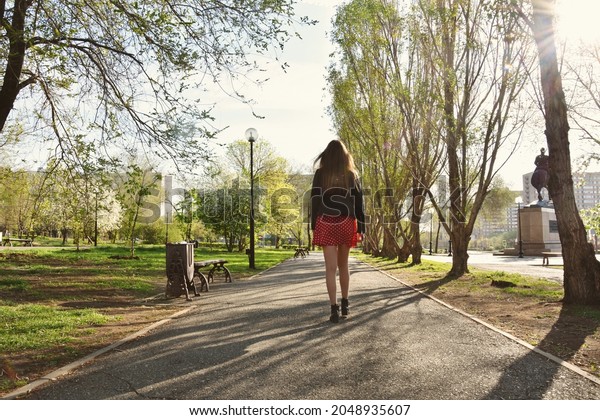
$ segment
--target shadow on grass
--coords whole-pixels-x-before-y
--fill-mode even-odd
[[[441,287],[451,282],[459,279],[460,278],[453,275],[448,274],[443,277],[438,279],[432,280],[417,284],[413,284],[412,287],[427,294],[431,294]]]

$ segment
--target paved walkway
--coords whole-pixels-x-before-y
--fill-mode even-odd
[[[495,255],[489,252],[473,251],[469,251],[469,258],[468,263],[470,267],[480,268],[488,270],[501,271],[545,278],[562,284],[563,280],[563,273],[562,269],[542,266],[542,256],[525,256],[521,258],[514,256]],[[443,262],[452,262],[452,257],[443,254],[429,255],[424,253],[422,258]],[[550,264],[559,266],[563,264],[562,257],[550,257]]]
[[[192,311],[156,328],[144,336],[108,352],[73,373],[31,392],[30,399],[266,399],[385,400],[462,399],[600,399],[600,385],[544,357],[500,333],[478,323],[405,286],[396,280],[357,261],[351,261],[351,316],[338,324],[329,323],[322,256],[313,252],[308,258],[288,261],[250,280],[216,284],[194,302]]]

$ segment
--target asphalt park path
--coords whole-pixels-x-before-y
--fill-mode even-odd
[[[468,266],[472,268],[479,268],[494,271],[501,271],[520,274],[535,277],[543,278],[563,284],[563,270],[559,268],[546,266],[542,265],[542,256],[525,256],[521,258],[515,255],[496,255],[490,252],[486,252],[469,250]],[[423,259],[429,259],[434,261],[452,263],[452,257],[444,254],[439,254],[429,255],[425,252],[422,256]],[[550,263],[554,266],[562,266],[563,262],[562,257],[550,257]]]
[[[385,274],[355,260],[351,259],[351,316],[337,324],[328,322],[329,305],[326,296],[322,255],[315,252],[305,259],[291,259],[251,279],[229,283],[216,281],[211,290],[195,300],[191,311],[150,331],[145,335],[104,354],[77,370],[33,391],[28,399],[87,399],[266,400],[430,400],[523,399],[600,399],[600,385],[550,360],[507,337],[417,292]]]

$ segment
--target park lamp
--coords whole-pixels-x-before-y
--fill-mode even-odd
[[[250,270],[255,268],[255,228],[254,205],[254,182],[253,159],[253,144],[258,138],[258,131],[253,128],[248,128],[245,132],[245,138],[250,144],[250,248],[248,251],[249,265]]]
[[[434,210],[432,209],[431,208],[429,212],[430,218],[430,223],[429,242],[429,255],[432,255],[432,238],[433,226]]]
[[[517,211],[518,234],[519,251],[518,256],[519,258],[523,258],[524,255],[523,250],[522,232],[521,229],[521,205],[523,201],[521,195],[520,195],[515,198],[515,202],[518,206]]]
[[[245,132],[245,139],[251,143],[255,142],[258,138],[258,131],[254,128],[248,128]]]

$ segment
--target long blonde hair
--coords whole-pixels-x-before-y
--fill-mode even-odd
[[[325,190],[335,187],[340,187],[347,188],[352,187],[351,183],[357,178],[357,174],[352,155],[348,151],[344,144],[339,140],[332,140],[325,149],[315,160],[315,166],[321,171],[322,179],[322,185]],[[351,173],[351,177],[347,176]]]

